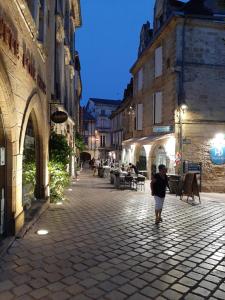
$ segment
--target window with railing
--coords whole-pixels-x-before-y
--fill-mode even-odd
[[[106,142],[105,137],[106,136],[102,135],[100,137],[100,145],[101,147],[105,147],[106,143],[104,142]]]

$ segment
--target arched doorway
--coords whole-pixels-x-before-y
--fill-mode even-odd
[[[168,156],[167,155],[165,148],[163,146],[159,146],[154,150],[152,158],[152,163],[151,170],[153,174],[157,172],[158,172],[158,166],[162,164],[166,166],[168,169],[170,161],[170,160]]]
[[[37,182],[37,162],[36,155],[37,157],[36,146],[36,142],[35,131],[32,117],[32,113],[28,120],[24,139],[23,156],[23,164],[22,187],[22,203],[24,211],[27,211],[35,200],[36,199],[34,194],[35,188],[35,186]]]
[[[147,161],[146,152],[144,147],[143,147],[140,149],[139,158],[137,162],[137,166],[138,170],[147,170]]]
[[[80,158],[81,162],[84,162],[92,160],[91,159],[91,154],[87,152],[83,152],[80,154]]]
[[[5,151],[6,145],[5,136],[5,132],[2,115],[1,111],[1,107],[0,109],[0,235],[3,235],[5,231],[5,205],[6,207],[5,200],[5,190],[6,172]]]

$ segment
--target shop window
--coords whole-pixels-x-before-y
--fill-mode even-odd
[[[156,78],[162,75],[162,48],[161,46],[159,47],[155,50],[155,78]]]
[[[154,94],[153,99],[153,124],[160,124],[162,121],[162,92],[158,92]]]

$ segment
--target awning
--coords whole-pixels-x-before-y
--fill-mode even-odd
[[[165,139],[172,137],[174,137],[174,133],[171,133],[169,134],[153,135],[147,136],[140,138],[132,138],[124,141],[121,143],[125,146],[128,146],[133,144],[137,144],[144,145],[151,144],[152,142],[160,140]]]

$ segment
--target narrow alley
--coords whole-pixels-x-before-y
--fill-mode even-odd
[[[61,205],[52,204],[28,233],[22,239],[17,239],[7,253],[1,259],[0,268],[0,300],[16,299],[20,300],[35,299],[77,299],[81,300],[88,299],[159,299],[185,299],[189,300],[202,299],[225,299],[225,286],[224,282],[225,274],[225,203],[218,201],[204,201],[199,205],[190,205],[174,196],[168,195],[166,201],[163,216],[163,222],[158,226],[154,224],[154,202],[146,186],[146,191],[117,190],[110,184],[108,179],[95,177],[90,172],[86,171],[81,174],[80,181],[74,181],[66,193],[67,200]],[[49,234],[41,236],[36,233],[40,229],[47,229]]]

